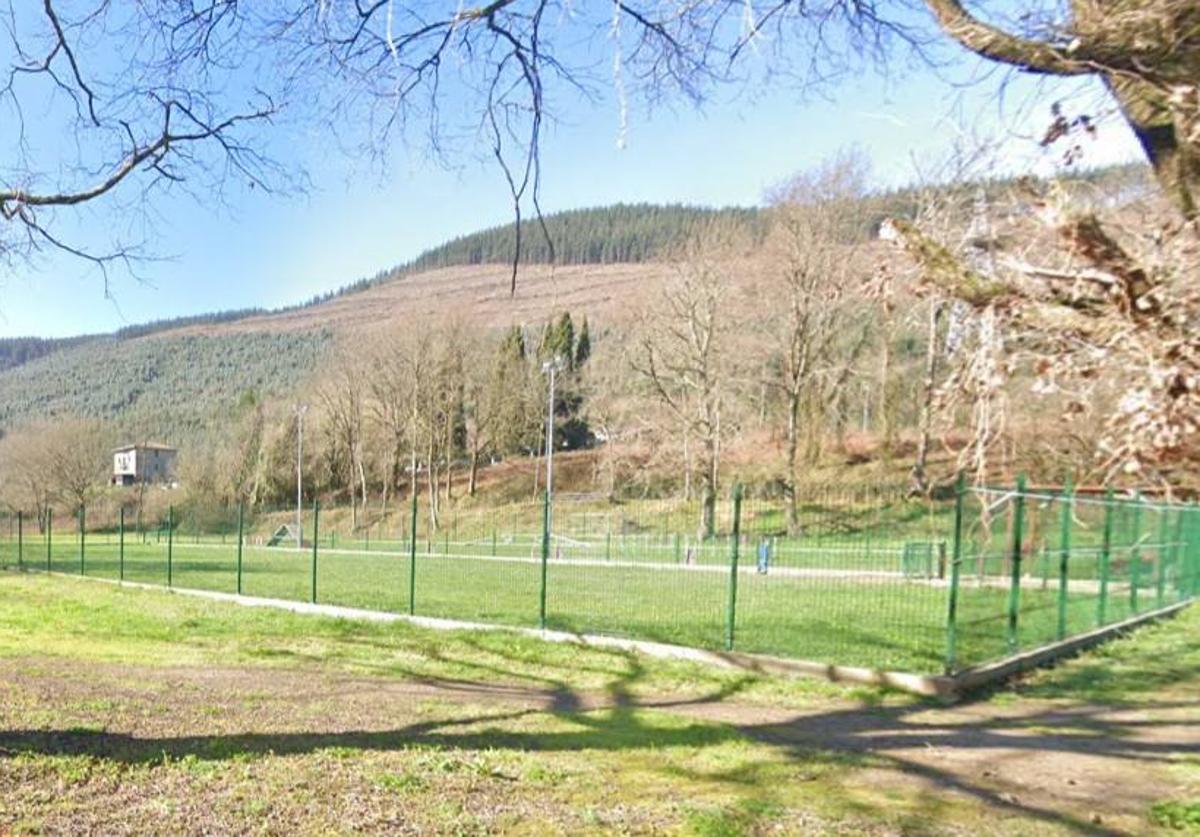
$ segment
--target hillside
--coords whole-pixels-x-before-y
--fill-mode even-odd
[[[584,312],[597,321],[607,323],[626,318],[634,310],[629,303],[670,276],[671,266],[660,263],[639,264],[579,265],[552,268],[544,265],[521,267],[515,295],[509,293],[510,266],[496,264],[450,267],[409,275],[351,294],[347,294],[313,306],[253,316],[229,322],[191,324],[164,332],[162,336],[202,335],[211,336],[265,332],[278,333],[328,329],[335,334],[356,334],[363,329],[396,327],[412,321],[451,316],[484,328],[504,328],[514,324],[539,323],[554,313],[567,310]]]
[[[609,321],[628,312],[630,298],[664,278],[669,268],[649,261],[666,253],[705,222],[717,219],[753,224],[757,211],[643,204],[570,211],[546,216],[555,245],[556,268],[545,265],[551,255],[539,230],[524,229],[523,263],[516,296],[508,294],[513,225],[485,229],[430,249],[413,260],[296,305],[272,311],[253,309],[215,312],[128,326],[111,335],[87,335],[65,339],[13,338],[0,340],[0,432],[36,420],[71,414],[115,420],[124,432],[179,440],[196,436],[212,419],[249,390],[266,397],[280,395],[311,375],[331,340],[375,329],[401,328],[408,322],[456,316],[485,329],[542,321],[567,307]]]
[[[109,337],[88,341],[0,372],[0,427],[10,428],[33,421],[69,415],[114,419],[124,433],[175,440],[198,435],[215,417],[230,410],[249,390],[260,396],[283,396],[309,375],[331,338],[325,331],[302,333],[239,333],[213,338],[194,335],[164,336],[134,340],[119,340]]]
[[[182,441],[193,438],[248,390],[267,397],[283,395],[313,374],[325,350],[338,338],[352,338],[374,330],[403,328],[407,323],[456,316],[482,328],[503,328],[514,324],[539,323],[563,309],[586,312],[596,322],[615,322],[637,309],[629,303],[670,274],[670,267],[659,264],[522,268],[516,296],[508,295],[508,267],[500,265],[452,267],[415,274],[317,304],[274,313],[261,313],[235,319],[199,318],[140,337],[92,337],[0,371],[0,428],[11,428],[40,419],[70,414],[111,419],[125,432]]]
[[[595,326],[618,325],[643,308],[639,303],[672,273],[669,259],[676,244],[709,222],[722,221],[758,230],[762,222],[761,210],[642,205],[618,205],[553,214],[545,219],[554,243],[555,266],[544,264],[551,254],[539,229],[531,223],[523,232],[522,264],[515,294],[508,293],[514,226],[495,227],[449,241],[407,263],[300,304],[270,312],[255,309],[226,311],[130,326],[114,334],[53,340],[23,337],[0,341],[0,432],[39,419],[71,414],[115,419],[124,431],[180,440],[197,435],[211,419],[250,390],[267,397],[281,395],[311,376],[327,348],[336,340],[452,317],[484,330],[539,324],[563,310],[587,315]],[[858,216],[869,229],[882,217],[911,211],[913,190],[899,190],[862,199]],[[1092,173],[1076,182],[1111,198],[1144,182],[1142,169],[1127,167]],[[981,184],[985,190],[1003,190],[1011,183]]]

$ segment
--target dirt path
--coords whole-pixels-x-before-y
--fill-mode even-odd
[[[601,739],[525,738],[504,730],[527,716],[647,707],[693,720],[723,724],[742,735],[780,749],[799,764],[822,752],[853,758],[858,768],[847,774],[849,783],[980,801],[990,807],[1080,832],[1124,834],[1138,829],[1150,804],[1179,791],[1171,765],[1183,756],[1200,756],[1200,707],[1194,701],[1153,703],[1132,709],[1020,700],[937,708],[924,705],[868,707],[830,702],[808,712],[745,704],[712,696],[678,695],[636,699],[619,694],[579,694],[560,687],[534,687],[442,680],[397,680],[267,668],[142,668],[92,662],[0,659],[0,759],[21,752],[97,756],[132,763],[209,754],[216,746],[236,752],[305,753],[333,746],[381,750],[423,742],[443,747],[577,748],[604,746]]]

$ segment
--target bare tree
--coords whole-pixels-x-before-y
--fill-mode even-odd
[[[715,507],[720,478],[722,440],[731,428],[723,418],[733,381],[733,353],[727,349],[733,329],[732,273],[739,258],[746,258],[747,243],[736,231],[715,227],[704,230],[688,243],[675,269],[677,273],[645,316],[631,361],[633,368],[650,387],[650,391],[688,438],[694,437],[699,443],[701,514],[698,528],[704,538],[715,532]]]
[[[1200,24],[1200,7],[1192,0],[1068,0],[1048,13],[1031,2],[1023,15],[1015,9],[1011,19],[1020,23],[1004,27],[975,16],[958,0],[925,0],[945,34],[982,57],[1032,73],[1061,76],[1099,76],[1116,100],[1124,118],[1137,137],[1169,202],[1188,220],[1200,219],[1200,39],[1195,35]],[[1092,121],[1086,115],[1072,120],[1059,111],[1048,140],[1077,128],[1088,129]]]
[[[352,525],[356,529],[359,524],[359,506],[365,514],[368,501],[364,444],[366,383],[361,358],[343,349],[334,360],[317,389],[323,419],[322,424],[333,469],[350,501]]]
[[[602,83],[613,85],[625,119],[630,93],[642,93],[652,102],[674,94],[701,101],[714,84],[759,75],[767,83],[821,84],[872,63],[884,64],[897,47],[925,57],[938,42],[959,44],[985,58],[1030,73],[1065,77],[1096,76],[1106,84],[1142,145],[1168,197],[1187,218],[1196,218],[1200,163],[1200,45],[1194,35],[1199,13],[1193,0],[1071,0],[1049,6],[1030,0],[1006,6],[1010,23],[983,19],[957,0],[820,0],[802,4],[781,0],[753,6],[737,0],[696,3],[622,1],[585,7],[556,0],[496,0],[485,5],[372,3],[332,4],[319,0],[284,0],[272,20],[285,36],[285,52],[292,79],[338,77],[347,87],[326,91],[328,121],[354,125],[368,124],[374,149],[386,147],[394,133],[416,130],[439,152],[464,124],[475,124],[506,177],[518,219],[524,202],[537,208],[540,173],[538,150],[543,125],[559,98],[588,96]],[[1061,117],[1052,132],[1090,127],[1089,118]],[[606,42],[613,59],[596,63],[596,45]]]
[[[281,185],[280,168],[262,153],[259,132],[277,111],[273,98],[238,81],[245,45],[236,3],[220,0],[202,6],[158,0],[124,5],[105,0],[37,0],[0,9],[0,41],[5,44],[7,71],[0,74],[0,136],[5,162],[0,168],[0,259],[11,262],[50,247],[97,265],[106,280],[111,264],[127,265],[141,254],[137,243],[115,241],[109,249],[76,241],[66,231],[84,208],[101,203],[109,213],[141,213],[152,194],[170,188],[196,188],[211,202],[228,179],[269,190]]]
[[[1182,466],[1194,460],[1194,442],[1200,422],[1200,351],[1195,324],[1200,320],[1200,303],[1192,286],[1198,259],[1194,236],[1172,218],[1173,210],[1152,200],[1126,209],[1120,216],[1103,219],[1068,191],[1044,192],[1027,183],[1013,206],[1002,218],[988,245],[993,258],[976,261],[954,240],[942,242],[912,224],[895,218],[884,226],[884,234],[900,243],[920,268],[923,281],[937,292],[951,296],[969,313],[977,346],[961,374],[952,372],[946,386],[978,386],[973,409],[982,412],[991,438],[1005,413],[994,408],[995,400],[1008,397],[1003,383],[1023,366],[1033,378],[1032,393],[1058,399],[1065,421],[1094,423],[1105,428],[1096,469],[1105,481],[1125,470],[1174,483]]]
[[[868,240],[861,218],[861,200],[866,190],[864,161],[852,154],[843,154],[808,175],[800,175],[776,190],[770,217],[772,228],[766,246],[769,260],[760,276],[760,296],[767,323],[763,329],[765,383],[780,394],[784,400],[786,460],[785,489],[789,498],[789,528],[799,525],[796,504],[802,412],[809,407],[808,433],[814,444],[824,430],[824,415],[834,390],[830,385],[843,380],[843,371],[865,343],[865,329],[847,348],[845,339],[853,317],[853,302],[860,298],[869,270],[862,247]]]

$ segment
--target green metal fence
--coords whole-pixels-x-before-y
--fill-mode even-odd
[[[1190,599],[1200,590],[1200,508],[1190,505],[1026,488],[1023,482],[1011,488],[964,488],[935,499],[909,497],[903,488],[810,490],[790,501],[736,490],[714,502],[663,500],[612,502],[602,497],[563,495],[499,507],[413,495],[374,517],[324,511],[315,503],[303,512],[301,541],[295,539],[295,509],[253,513],[237,507],[179,514],[172,506],[153,516],[120,506],[0,516],[0,566],[373,609],[474,622],[614,635],[720,650],[736,650],[882,669],[951,673]]]
[[[947,669],[955,670],[1070,637],[1194,598],[1200,579],[1200,508],[1189,504],[1152,502],[1142,497],[1116,498],[1111,491],[1103,495],[1079,495],[1070,490],[1029,490],[1022,483],[1013,488],[973,488],[962,492],[961,509],[963,531],[955,557],[950,596],[957,600],[947,627]]]

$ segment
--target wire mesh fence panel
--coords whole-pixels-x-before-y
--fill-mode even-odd
[[[307,529],[305,542],[316,578],[315,586],[310,592],[321,603],[401,613],[409,612],[411,540],[403,537],[403,529],[397,529],[393,539],[376,537],[374,549],[366,549],[366,540],[358,541],[352,538],[322,538],[319,525],[321,514],[314,514],[314,521]],[[316,557],[314,562],[312,550],[315,542]]]
[[[1021,587],[1012,583],[1023,574],[1024,548],[1018,535],[1023,528],[1024,502],[1023,491],[976,489],[964,493],[962,531],[959,546],[959,581],[956,624],[956,666],[963,667],[1002,657],[1014,650],[1018,642],[1019,626],[1012,617],[1020,607]]]
[[[41,571],[48,571],[52,568],[51,555],[53,536],[53,518],[50,510],[40,510],[34,517],[36,528],[31,537],[27,537],[27,554],[30,569]]]
[[[205,509],[202,514],[182,515],[171,537],[171,584],[176,587],[230,593],[237,592],[237,509],[226,507]]]
[[[178,513],[174,506],[102,501],[72,512],[0,514],[0,565],[75,574],[478,622],[614,635],[706,648],[723,648],[871,668],[929,672],[967,668],[1191,599],[1200,591],[1200,507],[1143,498],[1025,487],[963,487],[951,496],[913,500],[902,486],[854,490],[810,488],[791,496],[734,497],[613,501],[597,495],[561,495],[549,501],[488,505],[471,498],[392,497],[388,507],[332,510],[209,508]]]
[[[1150,503],[1140,497],[1124,498],[1077,494],[1069,490],[1024,490],[1019,486],[1015,489],[986,488],[969,490],[964,497],[964,531],[961,546],[959,604],[956,626],[958,667],[994,660],[1018,651],[1047,644],[1191,598],[1195,592],[1195,557],[1200,542],[1190,534],[1198,509],[1180,504]]]
[[[269,546],[262,540],[256,538],[243,546],[242,567],[242,593],[249,596],[304,601],[309,598],[311,587],[311,566],[310,553],[302,548],[281,545]]]
[[[939,666],[944,647],[946,538],[941,528],[941,505],[907,499],[891,492],[847,493],[824,491],[799,497],[794,513],[789,503],[750,500],[743,510],[743,538],[737,584],[735,641],[737,649],[869,667],[930,670]]]
[[[547,570],[547,627],[569,631],[627,636],[641,639],[711,648],[722,647],[726,609],[729,513],[727,504],[683,503],[671,508],[659,502],[628,502],[609,509],[598,509],[590,498],[555,502]]]
[[[416,532],[416,556],[413,580],[415,614],[425,616],[531,627],[539,624],[542,583],[541,536],[542,504],[520,503],[485,510],[444,506],[434,515],[426,508],[418,516]]]
[[[16,514],[0,511],[0,569],[14,568],[18,566],[18,518]]]

